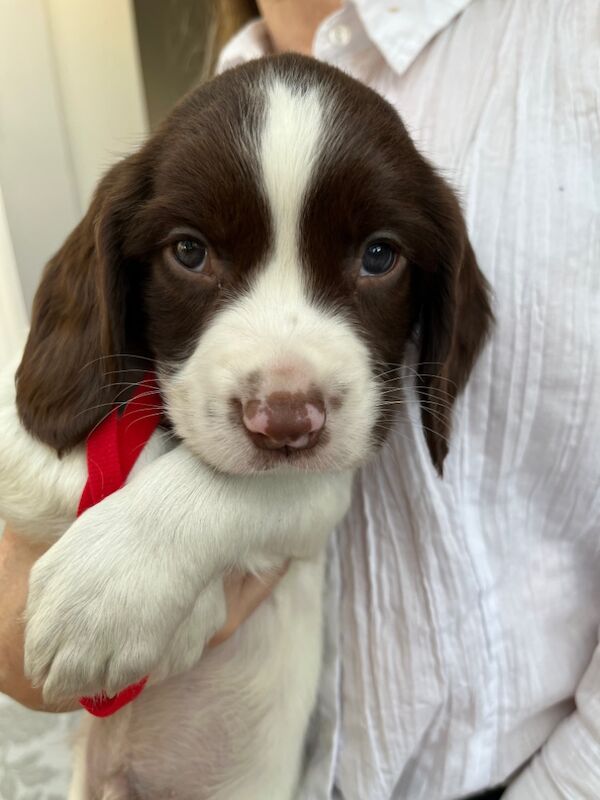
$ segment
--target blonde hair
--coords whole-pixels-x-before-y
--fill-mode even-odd
[[[246,23],[260,14],[255,0],[134,0],[139,48],[149,121],[153,130],[160,123],[179,99],[192,88],[209,79],[213,76],[220,51],[229,39]]]
[[[204,77],[207,78],[213,75],[219,54],[224,45],[248,22],[252,19],[258,17],[260,13],[255,0],[217,0],[209,5],[212,5],[212,13],[207,34],[205,73]]]

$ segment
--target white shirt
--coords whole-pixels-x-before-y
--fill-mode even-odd
[[[395,105],[421,149],[460,192],[478,261],[494,287],[497,326],[458,407],[444,481],[438,479],[429,463],[415,405],[377,461],[359,476],[352,510],[338,536],[331,563],[327,653],[315,735],[300,796],[306,800],[450,800],[507,781],[540,750],[506,793],[507,800],[600,799],[600,652],[596,650],[600,617],[600,148],[599,0],[355,0],[321,24],[314,41],[314,54],[369,84]],[[262,22],[253,22],[226,46],[220,68],[267,53],[270,42]]]

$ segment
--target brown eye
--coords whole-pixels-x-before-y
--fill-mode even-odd
[[[388,242],[382,241],[376,241],[369,244],[364,250],[361,261],[360,272],[360,276],[377,276],[382,275],[388,272],[394,267],[398,260],[399,254],[396,248]]]
[[[172,249],[173,254],[178,263],[188,270],[196,272],[201,272],[207,264],[208,258],[208,249],[205,244],[195,239],[189,238],[179,240],[173,244]]]

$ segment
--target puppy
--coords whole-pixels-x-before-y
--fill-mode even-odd
[[[476,263],[455,196],[414,147],[396,112],[377,94],[337,70],[304,57],[284,55],[239,66],[187,96],[141,150],[113,167],[101,182],[86,216],[47,266],[35,300],[31,329],[15,382],[5,379],[1,397],[0,513],[29,535],[58,540],[33,569],[27,613],[26,670],[49,700],[115,692],[149,673],[150,685],[136,701],[111,718],[89,722],[72,791],[72,798],[283,800],[293,796],[300,772],[304,737],[315,698],[321,659],[321,603],[325,541],[350,504],[352,473],[383,443],[402,386],[398,371],[409,339],[419,348],[417,383],[425,439],[435,468],[441,474],[449,437],[451,408],[468,377],[492,320],[487,287]],[[151,365],[170,426],[153,436],[127,485],[73,522],[86,476],[84,440]],[[205,643],[226,619],[222,577],[233,568],[256,572],[277,568],[290,558],[292,565],[272,595],[227,643],[202,655]]]

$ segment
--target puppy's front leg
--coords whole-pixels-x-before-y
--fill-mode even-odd
[[[106,690],[110,695],[150,672],[161,661],[179,626],[190,614],[202,589],[231,566],[245,567],[252,555],[264,551],[286,557],[312,555],[322,544],[325,536],[346,510],[350,492],[350,475],[292,475],[288,480],[258,476],[233,477],[220,474],[202,464],[182,445],[143,469],[131,483],[82,515],[59,541],[41,558],[32,572],[28,606],[25,656],[27,672],[36,683],[43,683],[48,701]]]
[[[227,606],[223,582],[221,579],[215,579],[199,594],[190,614],[181,622],[173,637],[169,642],[160,661],[150,675],[149,685],[160,682],[171,676],[187,671],[198,663],[203,653],[207,641],[225,624],[227,616]]]

